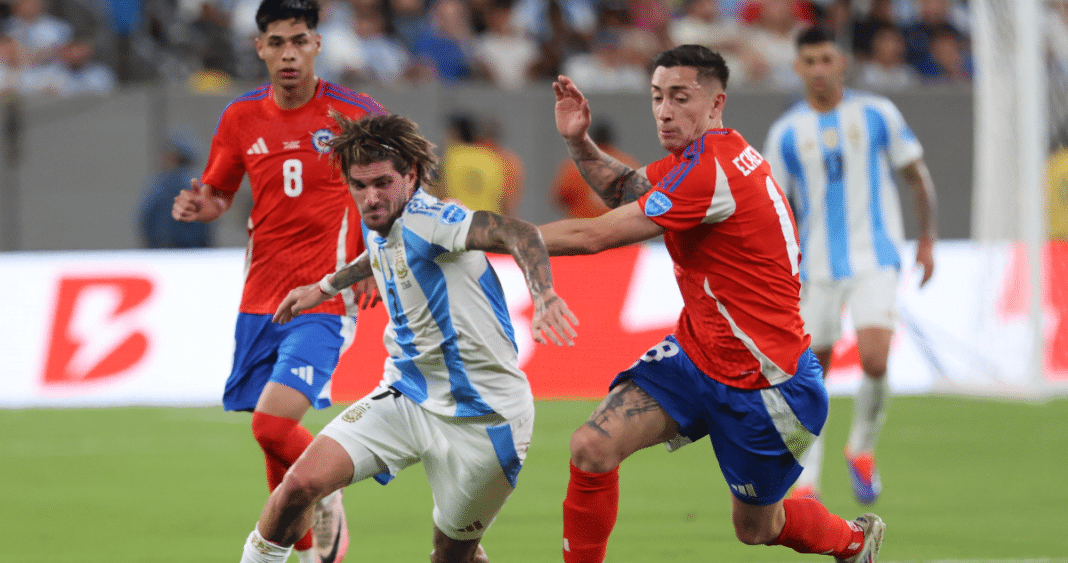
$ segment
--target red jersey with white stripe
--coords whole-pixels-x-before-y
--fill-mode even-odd
[[[770,166],[734,129],[714,129],[705,133],[680,155],[672,155],[646,166],[646,174],[655,187],[637,200],[647,217],[666,229],[664,240],[673,262],[684,305],[676,329],[676,338],[692,360],[708,376],[730,386],[748,389],[764,388],[785,381],[795,373],[798,359],[810,344],[799,311],[800,288],[799,269],[800,254],[795,223],[782,191],[772,179]]]
[[[333,162],[326,142],[335,137],[338,127],[328,113],[332,108],[351,118],[387,113],[384,107],[368,96],[328,82],[320,80],[313,99],[297,109],[281,109],[274,101],[272,85],[266,85],[238,97],[223,111],[201,182],[225,192],[237,192],[244,174],[248,173],[254,201],[248,225],[249,240],[246,255],[246,272],[240,312],[252,314],[273,314],[285,295],[293,288],[314,282],[352,260],[363,251],[360,217],[341,174]],[[348,291],[310,311],[343,315],[354,313],[352,293]]]

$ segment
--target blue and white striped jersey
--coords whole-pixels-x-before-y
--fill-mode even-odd
[[[431,412],[450,417],[480,416],[495,412],[507,418],[523,415],[533,410],[533,398],[526,376],[519,368],[516,343],[502,287],[484,252],[466,250],[466,240],[473,213],[455,204],[445,204],[419,188],[385,238],[362,226],[376,282],[391,317],[384,334],[384,342],[390,357],[386,359],[384,381]]]
[[[830,112],[820,113],[801,100],[776,121],[770,129],[764,152],[775,179],[793,203],[802,249],[801,280],[830,280],[846,278],[883,267],[901,267],[899,249],[904,237],[900,205],[892,172],[917,160],[923,153],[922,147],[894,104],[883,96],[847,89],[841,102]]]

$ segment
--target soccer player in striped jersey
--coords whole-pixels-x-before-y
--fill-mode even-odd
[[[514,334],[502,288],[484,251],[511,254],[524,275],[534,308],[531,328],[535,342],[573,345],[577,320],[553,289],[548,253],[535,226],[488,211],[472,211],[457,204],[441,201],[427,193],[437,160],[430,144],[412,121],[395,114],[354,121],[338,116],[343,131],[331,144],[360,212],[367,249],[357,260],[315,283],[294,289],[279,306],[274,319],[281,324],[295,322],[339,290],[373,276],[390,314],[384,337],[389,356],[381,386],[348,408],[325,427],[270,497],[255,530],[247,537],[242,563],[282,563],[289,554],[289,547],[307,527],[315,502],[350,484],[370,478],[385,484],[406,467],[423,462],[433,495],[433,548],[432,563],[484,563],[489,561],[480,541],[516,485],[529,444],[534,416],[533,398],[527,378],[519,368]]]
[[[374,99],[317,78],[313,62],[321,47],[321,37],[316,31],[320,9],[316,0],[263,0],[255,17],[261,34],[255,39],[257,51],[269,71],[270,83],[239,97],[227,106],[219,121],[204,174],[176,197],[171,214],[180,221],[214,221],[228,210],[245,174],[249,177],[254,202],[248,224],[245,282],[238,314],[234,363],[222,397],[225,410],[252,411],[252,433],[263,451],[269,489],[273,490],[313,438],[300,422],[310,406],[320,410],[331,405],[330,380],[341,352],[353,339],[357,308],[376,302],[373,285],[360,286],[326,302],[297,321],[283,327],[270,322],[275,309],[292,287],[319,279],[323,270],[342,266],[363,252],[358,212],[340,175],[329,162],[329,143],[337,128],[329,112],[334,109],[354,118],[386,112]],[[302,561],[333,563],[343,559],[349,539],[340,494],[325,500],[316,512],[314,532],[307,530],[296,546]]]
[[[803,259],[801,263],[802,290],[801,313],[812,339],[812,347],[826,375],[830,367],[833,346],[841,337],[842,309],[848,305],[855,330],[863,374],[855,398],[851,432],[844,451],[856,500],[863,504],[873,504],[882,490],[874,455],[877,438],[885,421],[889,392],[886,374],[890,347],[897,318],[896,297],[904,234],[898,195],[891,172],[898,171],[911,190],[920,229],[916,262],[922,269],[921,287],[930,279],[934,267],[933,246],[937,237],[934,191],[921,146],[892,102],[881,96],[845,88],[846,58],[828,32],[816,27],[799,36],[795,69],[805,84],[805,97],[775,122],[770,130],[764,152],[775,179],[791,199],[799,227]],[[822,435],[804,456],[804,469],[793,495],[819,497],[819,478],[824,450]]]
[[[729,71],[722,57],[703,46],[685,45],[660,53],[653,61],[652,108],[661,145],[671,154],[636,171],[599,150],[587,133],[591,118],[588,103],[572,80],[562,75],[554,85],[556,123],[582,176],[612,210],[598,218],[564,220],[541,227],[550,254],[588,254],[664,235],[684,304],[675,331],[613,379],[608,395],[572,437],[570,479],[563,507],[563,556],[565,563],[602,563],[617,514],[619,464],[637,450],[665,442],[670,451],[708,435],[732,495],[731,515],[737,539],[747,544],[784,545],[802,553],[829,554],[838,561],[874,563],[881,545],[884,525],[877,515],[868,513],[850,522],[832,514],[816,499],[783,499],[802,469],[797,460],[825,423],[829,403],[818,362],[810,349],[799,310],[799,247],[793,216],[763,157],[734,130],[722,127]]]

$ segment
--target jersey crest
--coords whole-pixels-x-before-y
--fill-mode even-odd
[[[312,145],[318,153],[323,154],[330,152],[330,148],[329,143],[335,136],[334,132],[329,129],[323,128],[312,133]]]

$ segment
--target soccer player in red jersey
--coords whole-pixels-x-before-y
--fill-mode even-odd
[[[265,456],[268,487],[273,490],[314,437],[299,423],[310,406],[326,409],[330,403],[330,379],[340,354],[354,337],[356,308],[377,302],[372,281],[342,293],[284,327],[271,322],[273,313],[292,287],[307,284],[353,260],[364,250],[358,213],[341,175],[333,167],[328,143],[338,127],[328,113],[333,109],[353,118],[387,112],[375,99],[317,78],[313,61],[321,48],[321,37],[316,31],[320,9],[316,0],[263,0],[255,17],[261,34],[255,39],[257,53],[267,66],[271,82],[235,99],[222,113],[203,176],[176,197],[171,214],[179,221],[214,221],[229,209],[244,175],[248,173],[254,202],[248,224],[249,241],[246,256],[246,276],[235,333],[236,345],[233,367],[222,398],[225,410],[252,411],[252,431]],[[349,541],[341,498],[339,494],[324,499],[313,520],[313,528],[295,546],[302,560],[330,563],[343,559]]]
[[[541,227],[550,254],[588,254],[661,236],[672,258],[684,305],[675,330],[614,379],[609,394],[571,438],[571,475],[564,505],[563,555],[565,563],[602,563],[618,511],[618,465],[634,451],[665,442],[669,451],[708,435],[732,495],[732,519],[737,538],[745,544],[785,545],[799,552],[832,555],[837,561],[875,563],[885,527],[878,515],[866,514],[850,522],[832,514],[816,499],[783,499],[802,469],[797,460],[824,426],[828,408],[827,392],[800,315],[799,245],[793,215],[764,158],[735,131],[721,125],[729,71],[721,56],[704,47],[684,44],[656,56],[650,91],[659,140],[670,155],[635,171],[599,150],[589,137],[590,111],[586,100],[571,79],[561,76],[555,84],[557,125],[581,174],[612,210],[594,219],[569,219]]]

